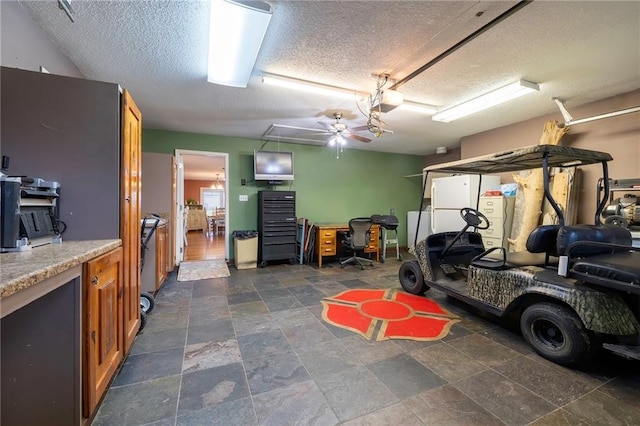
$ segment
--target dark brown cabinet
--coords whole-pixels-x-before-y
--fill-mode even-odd
[[[258,204],[258,221],[259,243],[258,254],[260,262],[260,267],[266,266],[268,261],[277,260],[288,260],[291,264],[295,263],[296,255],[296,243],[297,229],[295,207],[295,191],[259,191]]]

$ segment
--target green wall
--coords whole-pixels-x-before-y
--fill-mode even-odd
[[[419,210],[421,178],[404,176],[421,172],[424,162],[423,156],[391,154],[347,148],[337,160],[335,149],[306,145],[273,142],[200,134],[143,129],[143,152],[174,154],[176,149],[229,153],[229,168],[227,172],[229,224],[229,231],[257,229],[257,192],[261,190],[296,190],[296,212],[298,217],[305,217],[316,223],[346,223],[350,218],[375,214],[388,214],[392,207],[400,222],[398,230],[400,246],[406,246],[406,211]],[[294,152],[294,168],[295,180],[275,187],[253,180],[253,153],[255,149],[277,150]],[[239,195],[249,195],[249,202],[239,202]],[[241,186],[241,179],[246,179],[246,186]],[[144,169],[142,175],[144,181]]]

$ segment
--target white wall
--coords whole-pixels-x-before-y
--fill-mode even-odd
[[[12,68],[17,68],[34,71],[40,71],[40,66],[44,66],[50,73],[65,76],[84,78],[78,68],[64,55],[47,35],[26,12],[17,0],[0,0],[0,65]]]

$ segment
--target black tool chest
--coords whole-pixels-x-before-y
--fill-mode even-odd
[[[268,261],[277,260],[288,260],[291,264],[295,263],[296,253],[296,236],[295,191],[259,191],[258,221],[259,241],[259,251],[260,267],[266,266]]]

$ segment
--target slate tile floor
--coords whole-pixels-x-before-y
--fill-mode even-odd
[[[499,325],[497,321],[473,314],[461,304],[433,290],[426,294],[462,318],[441,341],[427,342],[401,340],[374,342],[321,321],[321,299],[349,288],[399,288],[397,273],[400,262],[392,259],[363,271],[355,267],[340,268],[334,263],[320,269],[304,265],[271,265],[265,268],[239,271],[231,267],[231,277],[180,283],[173,272],[157,296],[155,308],[104,399],[93,425],[350,425],[640,425],[640,365],[605,355],[588,371],[576,371],[550,363],[533,353],[517,333]]]

